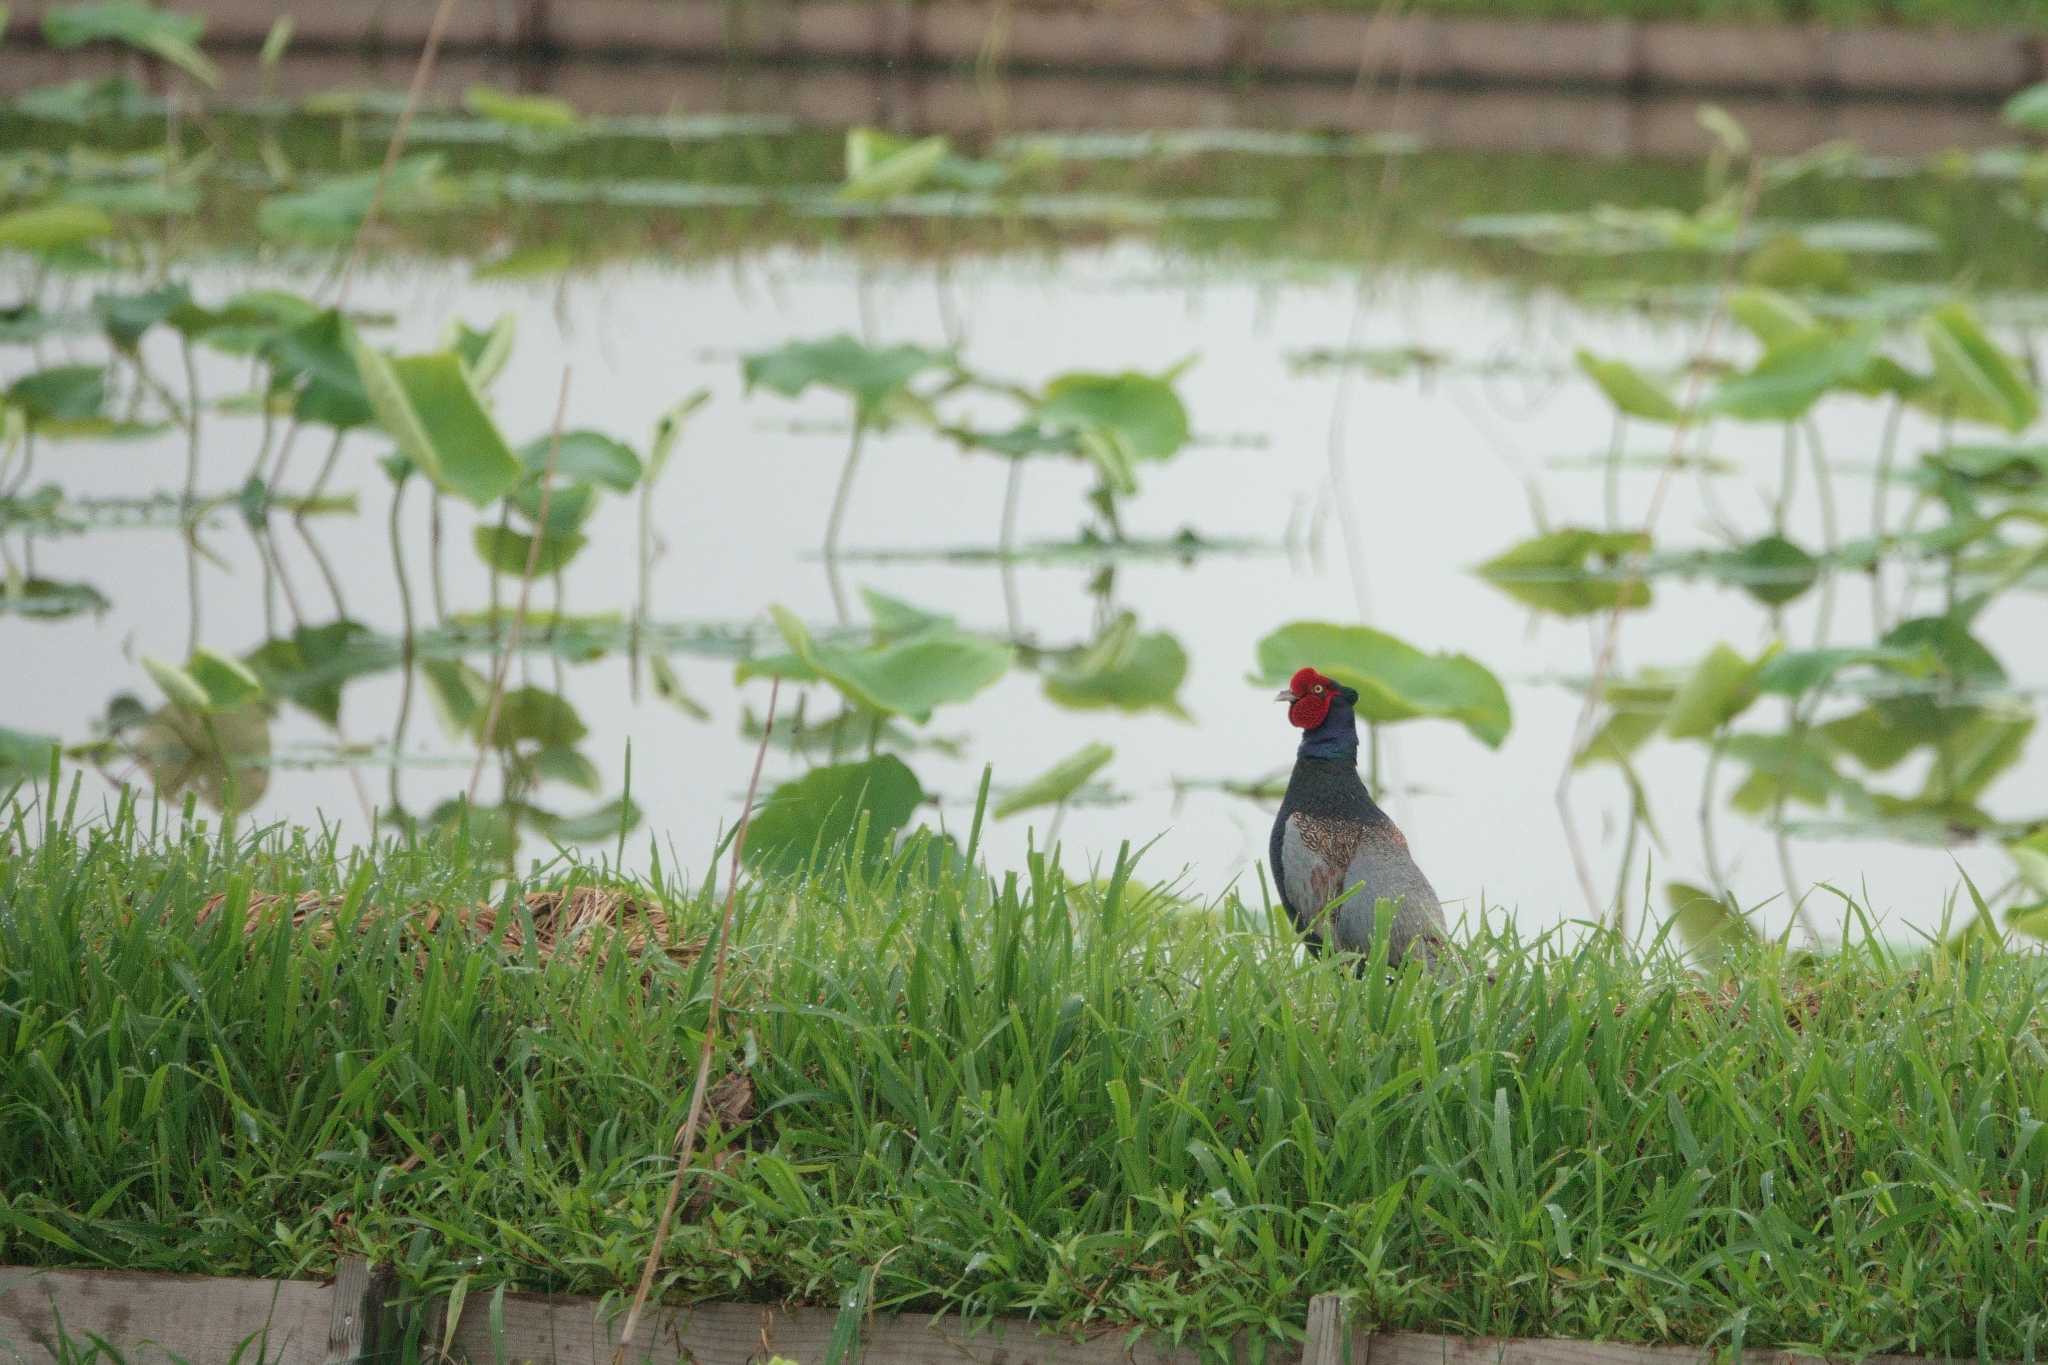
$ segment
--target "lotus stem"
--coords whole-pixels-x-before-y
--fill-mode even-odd
[[[1809,415],[1806,421],[1807,447],[1813,470],[1814,483],[1822,519],[1823,549],[1828,559],[1822,570],[1821,584],[1822,596],[1816,625],[1815,648],[1825,645],[1830,633],[1835,602],[1835,568],[1833,557],[1840,545],[1839,522],[1831,475],[1817,425]]]
[[[406,481],[401,480],[394,489],[389,520],[389,536],[403,624],[401,651],[402,685],[397,717],[394,727],[388,775],[389,801],[394,812],[403,809],[399,786],[402,747],[409,723],[415,680],[414,660],[416,643],[416,634],[410,583],[403,553],[401,531],[401,510]]]
[[[1621,525],[1620,502],[1620,472],[1626,432],[1626,416],[1616,409],[1606,463],[1604,493],[1606,526],[1609,531],[1618,530]]]
[[[1872,570],[1872,611],[1874,627],[1881,633],[1885,628],[1886,619],[1883,576],[1891,475],[1904,408],[1904,399],[1894,398],[1886,417],[1875,471],[1871,522],[1871,533],[1880,557]]]

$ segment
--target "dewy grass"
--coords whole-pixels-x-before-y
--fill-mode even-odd
[[[1197,909],[1119,868],[1083,885],[1036,860],[1019,874],[975,875],[922,841],[890,867],[829,869],[742,893],[728,1019],[714,1075],[728,1078],[703,1201],[685,1205],[656,1286],[665,1298],[836,1300],[858,1286],[875,1306],[1147,1326],[1200,1342],[1298,1340],[1311,1293],[1345,1291],[1369,1323],[1430,1331],[2031,1358],[2048,1317],[2048,1064],[2040,1013],[2048,969],[2038,957],[1984,950],[1901,959],[1871,947],[1821,959],[1762,954],[1718,984],[1602,940],[1575,947],[1494,934],[1473,947],[1490,969],[1443,982],[1300,959],[1272,914],[1232,899]],[[711,890],[658,867],[642,882],[557,861],[513,883],[462,838],[347,854],[321,834],[279,827],[235,836],[124,806],[100,820],[22,804],[0,831],[0,1262],[277,1276],[325,1272],[345,1252],[393,1264],[408,1292],[461,1292],[478,1305],[495,1285],[624,1296],[648,1247],[706,1011]],[[617,890],[602,903],[658,905],[669,951],[547,952],[524,907],[535,888]],[[509,950],[474,931],[477,905],[523,931]]]

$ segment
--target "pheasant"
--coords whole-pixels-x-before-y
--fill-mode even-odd
[[[1368,792],[1357,771],[1356,692],[1311,668],[1300,669],[1277,699],[1289,703],[1288,719],[1305,734],[1271,835],[1269,859],[1283,904],[1313,953],[1332,943],[1339,952],[1372,952],[1376,903],[1383,898],[1395,904],[1388,947],[1391,965],[1413,956],[1431,965],[1441,956],[1447,932],[1439,897],[1411,856],[1406,838]],[[1355,887],[1360,888],[1333,909],[1329,904]]]

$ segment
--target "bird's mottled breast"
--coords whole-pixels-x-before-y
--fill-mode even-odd
[[[1365,827],[1359,822],[1295,812],[1288,821],[1296,828],[1302,845],[1321,860],[1340,869],[1348,865],[1364,837]]]

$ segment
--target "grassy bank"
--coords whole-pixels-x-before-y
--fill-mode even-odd
[[[1279,950],[1266,914],[1231,901],[1196,912],[1121,871],[1083,889],[1038,866],[992,879],[951,871],[924,846],[886,868],[844,869],[743,894],[709,1198],[680,1219],[660,1284],[667,1297],[838,1299],[851,1286],[876,1305],[1148,1324],[1192,1336],[1297,1337],[1310,1293],[1346,1289],[1374,1323],[1427,1330],[2019,1357],[2047,1328],[2048,1057],[2039,1014],[2048,974],[2038,959],[1983,950],[1904,963],[1874,950],[1803,963],[1766,956],[1719,985],[1614,948],[1484,942],[1499,978],[1365,980]],[[635,884],[557,863],[507,886],[460,841],[349,854],[300,829],[229,836],[126,811],[102,822],[17,813],[0,844],[0,1262],[295,1276],[356,1251],[392,1263],[412,1289],[629,1291],[661,1201],[705,1013],[711,894],[662,872]],[[549,934],[565,906],[641,927],[663,950],[590,952]]]

